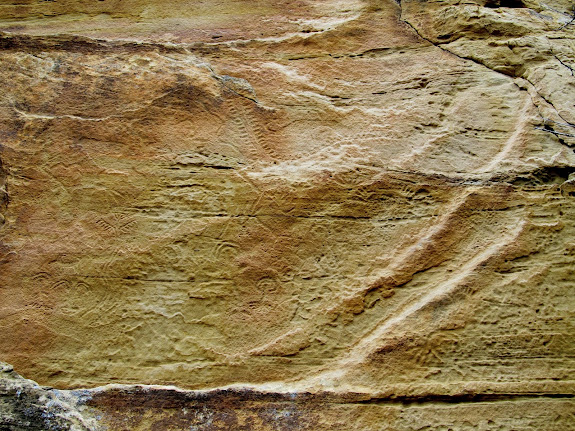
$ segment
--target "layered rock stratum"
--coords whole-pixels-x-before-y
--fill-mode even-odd
[[[15,366],[2,365],[0,380],[0,429],[72,430],[575,430],[575,207],[575,2],[558,0],[414,0],[298,1],[23,0],[0,3],[0,246],[0,359]]]

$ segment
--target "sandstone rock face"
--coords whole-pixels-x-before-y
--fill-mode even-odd
[[[575,427],[575,333],[574,329],[575,173],[575,7],[570,0],[285,1],[29,0],[0,4],[0,220],[0,357],[27,377],[59,391],[18,380],[25,388],[65,398],[85,424],[56,424],[63,429],[271,429],[396,429],[567,430]],[[6,378],[0,382],[0,412],[15,419],[20,404]],[[22,418],[0,424],[14,430],[25,426]]]

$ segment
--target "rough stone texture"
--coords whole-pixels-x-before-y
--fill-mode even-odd
[[[260,1],[24,0],[0,4],[0,115],[1,163],[0,358],[31,379],[61,389],[56,392],[19,379],[31,393],[65,394],[88,426],[114,429],[388,429],[575,430],[574,256],[575,252],[575,109],[575,3],[561,0],[419,1]],[[3,388],[0,413],[16,419],[20,401]],[[7,430],[17,422],[0,422]]]
[[[102,428],[83,405],[81,393],[77,393],[55,390],[38,386],[35,382],[23,378],[15,372],[9,364],[0,362],[0,431],[18,431],[22,430],[41,431],[49,430],[84,431],[100,429]],[[84,408],[85,412],[80,412],[80,408]]]
[[[430,394],[424,397],[375,395],[363,393],[264,392],[247,389],[232,389],[205,391],[188,391],[170,387],[112,385],[93,389],[73,390],[58,390],[43,387],[14,373],[9,366],[4,365],[0,375],[0,429],[11,431],[38,430],[68,431],[143,430],[269,430],[280,431],[303,430],[410,430],[421,429],[494,430],[566,430],[572,422],[575,401],[568,396],[535,394],[507,395],[465,393],[454,396]]]

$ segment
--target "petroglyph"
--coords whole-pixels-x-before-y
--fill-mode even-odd
[[[107,385],[171,385],[181,388],[126,386],[91,389],[77,407],[82,414],[98,414],[109,429],[149,429],[476,429],[568,429],[572,420],[574,213],[573,90],[572,1],[505,1],[255,2],[207,1],[192,7],[171,1],[87,2],[68,1],[2,5],[0,9],[0,329],[0,360],[10,362],[27,377],[60,390]],[[48,390],[20,381],[33,395]],[[21,421],[20,409],[7,416]],[[45,407],[34,400],[32,412]]]

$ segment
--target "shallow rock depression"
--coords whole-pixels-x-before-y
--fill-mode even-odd
[[[575,430],[575,2],[559,0],[401,0],[208,0],[202,1],[164,0],[20,0],[0,3],[0,361],[0,430],[513,430]]]

